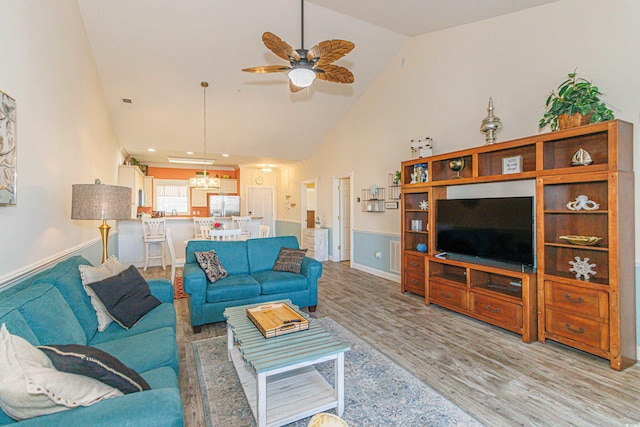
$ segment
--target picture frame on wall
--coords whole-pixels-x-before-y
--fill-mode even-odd
[[[509,174],[522,173],[523,169],[523,164],[522,166],[523,158],[522,154],[517,156],[502,158],[502,174]]]
[[[398,209],[399,207],[399,203],[396,201],[389,201],[385,202],[385,208],[388,209]]]
[[[11,97],[2,91],[0,91],[0,192],[0,206],[15,206],[17,203],[17,187],[16,183],[17,175],[16,167],[17,163],[16,115],[16,101]]]

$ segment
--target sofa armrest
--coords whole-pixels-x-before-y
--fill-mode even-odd
[[[151,279],[147,281],[152,295],[154,296],[164,303],[172,303],[174,299],[174,291],[172,283],[167,279]]]
[[[301,274],[307,278],[307,283],[309,288],[310,302],[309,306],[313,306],[317,305],[318,286],[317,283],[322,273],[322,264],[318,261],[314,259],[306,256],[303,260],[301,267]]]
[[[206,302],[206,293],[208,281],[206,275],[198,263],[185,263],[183,270],[183,281],[185,292],[189,297],[189,308],[192,326],[197,326],[205,323],[204,309],[204,305]]]
[[[8,425],[17,427],[72,426],[81,426],[106,427],[117,426],[154,427],[158,426],[175,427],[182,427],[184,423],[183,409],[178,389],[158,389],[128,394],[118,397],[104,400],[96,404],[86,407],[80,407],[57,413],[33,418]]]

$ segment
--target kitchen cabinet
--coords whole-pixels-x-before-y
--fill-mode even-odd
[[[140,197],[144,190],[144,175],[138,166],[128,165],[120,165],[118,172],[118,185],[128,187],[132,189],[131,200],[131,218],[135,219],[137,216],[137,208],[141,203]]]
[[[143,206],[146,207],[153,207],[153,177],[151,176],[144,176],[144,186],[143,184],[144,192],[144,197]]]
[[[238,194],[237,185],[237,179],[220,179],[220,186],[219,193],[222,194]]]

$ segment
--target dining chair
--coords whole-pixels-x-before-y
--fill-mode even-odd
[[[251,216],[231,216],[233,228],[242,230],[242,238],[246,239],[251,237]]]
[[[262,238],[270,237],[269,236],[270,230],[270,226],[262,225],[260,225],[260,233],[259,237]]]
[[[209,230],[209,235],[211,240],[224,241],[232,241],[243,240],[242,229],[231,229],[229,230]]]
[[[210,239],[210,233],[211,229],[210,226],[209,226],[204,225],[200,226],[200,233],[198,234],[196,238],[199,239]]]
[[[202,235],[202,227],[205,226],[208,228],[211,228],[211,226],[215,221],[215,216],[210,217],[193,217],[194,229],[194,238],[198,239],[203,238],[207,238]]]
[[[175,250],[173,245],[172,236],[170,228],[167,228],[165,232],[166,238],[166,242],[169,252],[171,263],[171,281],[172,285],[175,281],[176,269],[176,261]]]
[[[143,241],[145,245],[145,263],[143,271],[147,271],[149,259],[156,259],[161,258],[163,269],[166,270],[165,251],[166,236],[165,232],[166,226],[166,218],[142,218],[143,232]],[[151,245],[160,245],[160,250],[158,255],[151,255],[151,251],[150,249]]]

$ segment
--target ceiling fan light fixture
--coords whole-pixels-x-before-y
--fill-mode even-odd
[[[316,73],[312,70],[308,68],[295,68],[288,72],[288,76],[294,86],[301,88],[305,88],[310,86],[314,81],[316,77]]]

